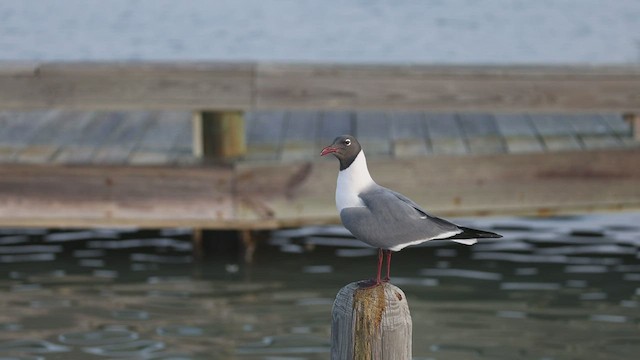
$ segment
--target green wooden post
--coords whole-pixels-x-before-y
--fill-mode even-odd
[[[231,160],[243,156],[246,152],[246,147],[244,121],[244,117],[242,111],[222,111],[218,112],[208,111],[202,111],[200,112],[195,112],[193,118],[193,152],[195,156],[205,160],[220,161]]]

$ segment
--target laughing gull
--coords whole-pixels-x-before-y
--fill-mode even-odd
[[[371,281],[370,286],[377,286],[383,281],[389,281],[391,256],[393,252],[398,251],[408,246],[422,243],[431,240],[450,240],[467,245],[475,244],[478,238],[499,238],[503,236],[495,233],[463,227],[429,214],[421,207],[405,196],[375,183],[368,170],[364,152],[356,138],[350,135],[336,137],[333,143],[322,150],[321,155],[333,154],[339,161],[340,165],[335,196],[336,204],[342,223],[357,239],[378,249],[378,265],[376,278]],[[383,262],[383,254],[386,254],[387,264],[387,274],[385,279],[381,280],[381,270]]]

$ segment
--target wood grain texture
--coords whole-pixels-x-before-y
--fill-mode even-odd
[[[468,147],[470,153],[477,154],[485,154],[505,152],[506,146],[501,136],[493,116],[488,114],[463,114],[457,116],[456,118]]]
[[[559,151],[576,150],[584,148],[583,144],[580,138],[578,137],[573,128],[567,121],[560,121],[560,117],[556,115],[541,115],[535,117],[535,121],[530,121],[543,142],[546,150],[555,151]]]
[[[93,163],[112,164],[125,164],[129,162],[130,155],[137,146],[152,120],[150,114],[146,112],[136,112],[130,115],[125,115],[117,112],[115,116],[126,117],[120,124],[105,140],[102,147],[97,150],[93,159]]]
[[[496,114],[494,117],[498,130],[502,136],[505,143],[506,150],[510,153],[542,152],[545,148],[541,137],[533,126],[529,117],[521,114]]]
[[[285,118],[284,131],[281,152],[281,161],[303,160],[312,158],[318,156],[318,148],[322,146],[317,143],[317,138],[316,134],[319,126],[319,112],[295,111],[287,114]]]
[[[446,155],[455,154],[465,154],[469,151],[467,143],[464,138],[455,114],[427,114],[425,122],[425,127],[428,134],[430,143],[434,154],[442,154]]]
[[[255,103],[257,108],[352,109],[455,111],[596,111],[640,108],[640,66],[615,67],[501,66],[404,66],[382,65],[333,65],[257,64],[256,95]]]
[[[394,285],[386,283],[376,287],[367,289],[359,288],[358,283],[354,282],[343,287],[337,294],[332,310],[331,343],[331,360],[408,360],[412,358],[412,322],[406,297],[403,291]]]
[[[39,226],[138,226],[149,227],[194,226],[199,223],[206,223],[210,226],[234,220],[231,185],[231,168],[221,168],[211,171],[205,168],[175,168],[147,167],[87,166],[1,166],[0,171],[0,226],[12,225],[17,226],[33,224]]]
[[[252,101],[253,66],[248,64],[200,63],[134,63],[130,62],[96,63],[64,63],[51,62],[28,67],[0,64],[0,109],[23,109],[56,108],[98,110],[155,109],[187,110],[228,109],[247,109],[251,107]]]
[[[424,114],[416,112],[401,112],[399,113],[390,113],[391,128],[392,154],[396,157],[405,157],[425,155],[431,151],[431,144],[425,132],[426,127],[424,123]]]
[[[391,141],[390,137],[391,125],[388,114],[381,112],[373,112],[364,111],[355,113],[354,136],[356,136],[362,147],[368,150],[368,154],[375,156],[389,156],[392,154],[391,147]]]
[[[243,162],[227,167],[184,166],[168,165],[160,167],[92,166],[31,166],[5,163],[0,169],[0,226],[125,226],[160,227],[187,226],[204,228],[263,229],[339,222],[334,196],[338,165],[334,158],[312,162],[271,163],[267,162]],[[629,149],[570,151],[548,154],[483,155],[382,159],[369,159],[369,168],[374,179],[381,184],[406,195],[436,215],[445,216],[502,215],[545,215],[608,210],[640,210],[640,148]]]
[[[172,155],[171,151],[179,135],[187,131],[191,123],[190,114],[187,112],[175,112],[163,111],[154,113],[151,117],[152,121],[147,129],[134,149],[129,159],[129,164],[156,164],[169,163]]]
[[[551,156],[541,154],[446,156],[406,159],[369,159],[369,168],[374,179],[380,184],[405,194],[435,214],[446,215],[547,214],[612,210],[637,209],[640,205],[640,188],[636,185],[640,179],[640,149],[622,150],[563,152]],[[334,201],[335,181],[338,169],[335,161],[322,161],[303,166],[245,166],[239,169],[238,189],[271,211],[280,224],[297,225],[315,221],[321,223],[338,222]],[[258,185],[253,179],[261,179]]]
[[[245,134],[244,117],[242,112],[234,111],[226,111],[224,112],[203,112],[194,114],[194,154],[206,161],[227,161],[238,158],[246,154],[247,147]],[[195,139],[195,137],[200,137],[200,139]]]
[[[266,112],[254,113],[249,114],[245,120],[246,126],[246,134],[248,150],[245,159],[251,161],[255,161],[276,160],[280,158],[280,152],[284,131],[284,126],[289,115],[288,113],[279,111],[270,111]]]
[[[330,64],[210,63],[134,63],[130,62],[98,63],[29,63],[1,62],[0,67],[0,109],[68,108],[75,109],[119,110],[135,109],[210,110],[287,109],[379,110],[563,112],[584,111],[640,111],[640,66],[443,66]]]

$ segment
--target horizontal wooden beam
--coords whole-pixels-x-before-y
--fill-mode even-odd
[[[640,66],[614,67],[558,66],[394,66],[258,64],[257,72],[256,108],[350,109],[397,110],[515,112],[567,112],[624,111],[640,108]]]
[[[210,109],[223,110],[249,109],[252,103],[253,64],[201,63],[95,63],[54,63],[32,64],[0,63],[0,109],[36,109],[57,108],[87,110],[130,110],[134,109],[181,110],[205,110]]]
[[[0,62],[0,109],[26,109],[59,108],[91,110],[170,109],[195,111],[218,110],[306,109],[311,110],[339,109],[360,110],[369,109],[388,110],[523,112],[640,112],[640,66],[447,66],[328,64],[212,63],[139,63],[135,62],[73,63],[64,62],[32,63]]]
[[[311,163],[277,164],[239,163],[233,166],[152,167],[100,166],[51,166],[3,165],[0,169],[0,226],[79,227],[97,226],[190,227],[218,229],[266,229],[288,226],[335,223],[339,221],[334,202],[334,195],[337,167],[336,161],[320,161]],[[452,157],[441,156],[400,160],[372,159],[369,168],[377,182],[405,194],[435,214],[451,216],[494,215],[547,215],[608,210],[640,210],[640,149],[624,150],[601,150],[544,154],[498,155]]]
[[[3,165],[0,170],[0,225],[7,226],[83,227],[88,226],[132,226],[155,227],[194,226],[201,222],[212,228],[216,224],[232,224],[235,219],[233,211],[234,205],[230,197],[232,168],[219,166],[213,170],[196,167],[171,168],[167,167],[89,166],[19,165]]]

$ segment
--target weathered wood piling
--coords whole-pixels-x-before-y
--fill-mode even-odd
[[[394,285],[387,283],[371,288],[362,288],[355,282],[347,285],[338,292],[332,309],[331,346],[331,360],[406,360],[411,359],[412,332],[412,324],[407,300],[403,291]]]

